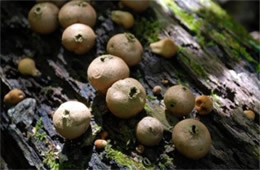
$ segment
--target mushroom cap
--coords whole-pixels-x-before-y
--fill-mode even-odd
[[[106,97],[106,102],[109,109],[115,116],[121,118],[126,119],[132,117],[136,115],[141,111],[143,110],[146,100],[146,93],[144,87],[136,80],[132,78],[126,78],[122,80],[119,80],[116,82],[108,89]]]
[[[113,21],[118,24],[123,26],[125,29],[129,29],[129,28],[133,27],[135,19],[134,21],[134,19],[133,15],[130,13],[126,11],[117,10],[113,10],[115,11],[112,11],[111,16],[112,21]]]
[[[25,96],[24,92],[18,89],[15,89],[11,90],[5,95],[3,100],[4,102],[9,104],[13,104],[13,105],[18,103],[24,99],[25,97]]]
[[[53,121],[54,127],[55,127],[57,132],[65,138],[68,139],[73,139],[78,137],[82,135],[88,128],[90,123],[91,115],[90,111],[89,110],[83,103],[76,101],[67,101],[59,106],[59,107],[54,113],[53,117]]]
[[[84,1],[80,0],[76,0],[74,1],[70,1],[65,4],[60,10],[58,15],[59,21],[62,27],[65,28],[75,23],[80,23],[88,25],[91,27],[92,27],[95,25],[96,21],[96,12],[94,8],[88,3]]]
[[[141,44],[136,38],[133,34],[129,33],[119,33],[121,34],[117,34],[110,38],[110,39],[107,44],[107,51],[109,54],[117,56],[121,58],[130,66],[136,65],[137,64],[142,60],[143,54],[143,48]]]
[[[209,132],[207,128],[204,124],[197,120],[193,119],[186,119],[177,123],[173,129],[172,136],[172,140],[177,150],[185,156],[191,159],[197,160],[205,156],[209,151],[211,147],[212,140]]]
[[[34,60],[30,58],[25,58],[21,59],[18,63],[18,71],[22,74],[26,75],[39,76],[40,74],[39,70],[36,68]]]
[[[168,110],[173,114],[176,116],[183,116],[187,115],[193,110],[195,103],[195,98],[191,90],[186,87],[182,85],[177,85],[170,87],[166,92],[164,96],[164,102],[166,106],[167,110]]]
[[[73,24],[66,28],[62,35],[62,43],[65,47],[67,50],[75,52],[77,54],[83,54],[87,53],[90,49],[92,49],[95,44],[96,36],[92,28],[87,25],[79,23],[75,24]]]
[[[153,53],[160,55],[163,57],[168,58],[172,58],[176,53],[178,49],[178,47],[171,39],[167,38],[162,40],[161,40],[150,44],[150,47]]]
[[[32,30],[38,33],[45,34],[47,34],[55,31],[58,27],[58,14],[59,8],[58,10],[57,6],[52,3],[46,2],[42,2],[44,3],[39,3],[34,5],[29,12],[28,17],[29,22]]]
[[[87,71],[88,79],[95,89],[99,91],[104,94],[106,94],[107,90],[112,84],[118,80],[123,79],[129,77],[130,72],[129,68],[125,62],[120,58],[112,55],[102,55],[93,60],[90,64]]]
[[[149,6],[150,1],[148,0],[121,0],[122,3],[127,7],[131,9],[136,12],[142,12],[146,10]]]
[[[243,112],[244,114],[248,119],[253,121],[255,118],[255,113],[251,110],[246,110]]]
[[[209,96],[201,95],[202,96],[197,96],[195,100],[195,109],[197,110],[198,114],[203,115],[205,115],[211,112],[213,108],[213,103],[210,97]]]
[[[137,124],[136,133],[137,140],[144,145],[151,146],[158,145],[161,140],[163,136],[163,127],[161,123],[155,118],[147,116],[148,117],[145,117]]]

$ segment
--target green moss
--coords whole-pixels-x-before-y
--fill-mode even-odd
[[[105,148],[106,153],[106,157],[115,161],[120,165],[124,167],[128,167],[130,169],[137,169],[141,170],[143,169],[147,169],[147,167],[146,167],[141,163],[134,161],[133,159],[119,151],[113,149],[109,143]]]
[[[45,152],[45,157],[43,161],[43,163],[47,164],[51,170],[59,170],[60,168],[60,164],[56,162],[56,159],[54,155],[54,152],[50,151],[51,152]]]
[[[150,102],[157,99],[157,98],[153,96],[147,95],[147,100]]]
[[[183,54],[180,54],[179,56],[186,65],[190,67],[193,72],[198,76],[202,78],[203,78],[207,77],[207,73],[202,66],[192,59]]]
[[[195,32],[199,32],[200,28],[201,28],[203,23],[201,19],[197,18],[196,17],[193,13],[189,13],[184,10],[177,5],[174,0],[163,0],[163,1],[168,7],[168,8],[172,10],[172,11],[176,16],[178,18],[183,21],[184,24],[191,30]]]
[[[212,97],[216,102],[214,102],[214,105],[219,108],[221,104],[221,103],[219,99],[220,97],[213,91],[215,90],[211,90],[211,94],[210,94]]]
[[[135,24],[133,28],[133,30],[140,41],[143,41],[147,43],[143,45],[151,44],[150,43],[158,41],[160,39],[158,35],[159,35],[160,31],[162,30],[162,26],[160,25],[159,21],[153,18],[138,17],[135,22]]]
[[[34,136],[37,137],[35,138],[41,141],[44,141],[45,139],[45,143],[48,143],[48,140],[47,135],[45,131],[43,131],[43,127],[42,118],[40,118],[36,123]]]

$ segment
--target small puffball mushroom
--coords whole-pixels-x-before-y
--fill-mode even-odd
[[[250,120],[253,121],[255,118],[255,113],[251,110],[246,110],[243,112],[246,117]]]
[[[96,36],[92,28],[87,25],[86,25],[78,23],[76,24],[70,25],[70,26],[66,28],[62,35],[62,43],[67,50],[74,52],[77,54],[83,54],[87,53],[90,49],[92,49],[95,44]]]
[[[162,88],[158,85],[154,86],[152,91],[154,95],[159,95],[161,92]]]
[[[126,29],[131,29],[129,28],[133,27],[134,23],[134,18],[132,14],[128,12],[125,11],[115,10],[113,11],[112,12],[112,21],[113,21],[118,24],[123,26]]]
[[[112,55],[102,55],[93,60],[90,64],[88,68],[87,73],[88,79],[94,88],[104,94],[106,94],[107,90],[112,84],[118,80],[123,79],[129,77],[130,72],[129,68],[125,62],[120,58]]]
[[[136,80],[132,78],[126,78],[122,80],[119,80],[116,82],[108,89],[106,97],[106,102],[109,109],[115,116],[121,118],[126,119],[132,117],[136,115],[141,111],[143,110],[146,100],[146,93],[144,87]]]
[[[130,66],[132,66],[138,64],[141,60],[143,56],[143,48],[141,44],[136,38],[133,34],[129,33],[119,33],[121,34],[117,34],[110,38],[110,39],[107,44],[107,51],[109,54],[117,56],[121,58]]]
[[[25,96],[24,92],[18,89],[14,89],[10,91],[4,96],[3,102],[4,101],[6,103],[14,105],[18,103],[24,99],[25,97]]]
[[[94,144],[97,149],[101,149],[105,148],[106,144],[107,146],[107,141],[103,139],[99,139],[95,140]]]
[[[58,10],[57,6],[52,3],[46,2],[42,2],[44,3],[39,3],[33,6],[30,11],[28,15],[28,19],[32,30],[38,33],[46,34],[54,32],[58,27],[58,14],[59,8]]]
[[[91,27],[92,27],[95,25],[96,21],[96,12],[94,8],[88,3],[82,0],[74,0],[76,1],[71,1],[66,3],[60,10],[59,15],[58,14],[59,21],[62,27],[65,28],[75,23],[80,23],[88,25]]]
[[[40,76],[41,72],[40,74],[39,70],[36,68],[34,60],[30,58],[23,58],[25,59],[21,59],[18,63],[18,70],[21,74],[28,75],[36,76]]]
[[[165,58],[172,58],[176,53],[178,49],[177,45],[170,39],[165,39],[158,41],[150,44],[150,47],[152,52],[161,56]]]
[[[137,124],[136,133],[137,140],[144,145],[151,146],[158,145],[161,140],[163,136],[163,127],[161,123],[155,118],[147,116],[147,117],[144,118]]]
[[[166,92],[164,96],[164,102],[166,106],[167,110],[168,110],[173,114],[176,116],[183,116],[187,115],[193,110],[195,103],[195,98],[191,90],[186,87],[182,85],[177,85],[170,87]]]
[[[198,114],[203,115],[205,115],[211,112],[213,108],[213,103],[210,97],[208,96],[202,95],[197,97],[196,96],[195,103],[195,109],[197,110]]]
[[[173,129],[172,136],[172,140],[177,150],[181,153],[188,158],[195,160],[197,160],[205,156],[209,151],[211,147],[212,140],[209,132],[206,126],[198,120],[192,119],[186,119],[177,123]]]
[[[136,12],[142,12],[146,10],[149,6],[149,2],[150,4],[149,0],[121,0],[121,1],[123,4],[124,5],[129,8]]]
[[[91,115],[90,111],[83,103],[76,101],[67,101],[59,106],[59,107],[54,113],[53,117],[53,121],[54,127],[55,127],[57,132],[65,138],[68,139],[73,139],[78,137],[85,133],[88,128],[90,123]]]

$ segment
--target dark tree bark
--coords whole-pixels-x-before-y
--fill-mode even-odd
[[[143,169],[147,168],[176,169],[192,168],[197,169],[259,169],[259,111],[260,107],[259,58],[260,45],[248,35],[244,28],[235,22],[218,6],[210,0],[163,0],[158,4],[153,2],[149,9],[141,14],[134,14],[136,20],[135,27],[130,30],[125,30],[111,21],[110,16],[110,11],[118,8],[118,2],[97,2],[93,4],[98,14],[97,24],[94,29],[97,35],[96,46],[86,55],[77,55],[69,52],[62,47],[61,42],[62,29],[48,35],[40,35],[31,31],[27,19],[27,15],[34,2],[24,1],[1,1],[1,65],[0,69],[1,83],[1,101],[7,92],[15,87],[24,91],[27,97],[15,106],[11,106],[1,103],[1,167],[31,169],[63,169],[67,168],[78,169],[110,169],[126,168]],[[136,66],[131,68],[131,77],[138,79],[146,89],[147,95],[147,103],[144,110],[137,116],[128,120],[122,120],[113,116],[107,109],[104,96],[95,91],[87,79],[86,72],[89,64],[96,57],[105,53],[106,43],[111,36],[117,33],[129,31],[136,35],[144,46],[145,52],[142,62]],[[183,118],[177,118],[165,112],[163,104],[163,95],[170,86],[181,83],[190,88],[196,96],[203,94],[211,96],[214,102],[214,109],[209,115],[199,116],[195,110],[187,117],[196,117],[208,127],[213,141],[210,153],[201,160],[193,161],[186,158],[176,151],[171,143],[171,131],[175,124]],[[66,141],[56,133],[52,123],[52,112],[63,102],[68,100],[78,100],[84,103],[92,109],[91,128],[81,137],[72,141]],[[161,121],[165,127],[164,137],[159,146],[153,147],[145,147],[144,153],[140,155],[134,150],[138,143],[135,137],[135,128],[138,121],[146,115],[154,116]],[[148,46],[152,42],[164,37],[168,37],[175,41],[179,48],[177,55],[172,59],[165,59],[152,53]],[[38,77],[25,76],[20,74],[17,69],[17,61],[24,56],[32,57],[36,61],[36,65],[42,74]],[[103,130],[108,131],[110,144],[105,150],[97,150],[93,144],[94,139],[99,137],[98,133]],[[256,119],[252,121],[248,120],[243,114],[244,109],[252,109],[256,114]],[[162,89],[161,95],[153,97],[152,88],[156,85],[160,85]]]

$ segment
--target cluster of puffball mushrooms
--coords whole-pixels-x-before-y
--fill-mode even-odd
[[[143,86],[138,80],[129,77],[130,71],[129,67],[136,65],[141,62],[144,53],[142,45],[134,35],[130,33],[119,33],[110,38],[106,47],[108,54],[97,57],[90,64],[87,71],[87,78],[94,88],[106,96],[106,105],[113,115],[121,119],[127,119],[135,116],[143,110],[146,102],[146,92]],[[46,0],[38,0],[37,4],[33,6],[28,15],[28,19],[32,30],[41,34],[47,34],[55,31],[60,23],[64,30],[62,37],[62,44],[67,50],[80,55],[85,54],[95,45],[96,36],[93,28],[96,22],[96,11],[89,3],[84,0],[60,1],[56,1],[46,2]],[[176,124],[172,133],[172,141],[179,152],[188,158],[196,160],[201,158],[207,154],[211,146],[211,136],[206,126],[198,120],[194,119],[185,119]],[[53,123],[56,130],[60,135],[67,139],[74,139],[85,133],[89,126],[91,118],[91,114],[90,109],[80,102],[76,101],[67,101],[59,106],[53,115]],[[182,85],[176,85],[169,88],[164,95],[164,103],[167,110],[174,115],[179,117],[186,116],[191,113],[194,107],[199,115],[205,115],[211,112],[213,108],[213,103],[210,97],[203,95],[195,98],[191,90]],[[139,150],[142,150],[142,145],[149,146],[158,145],[163,137],[164,128],[160,121],[152,117],[148,116],[140,120],[136,128],[136,138],[142,144]],[[150,48],[152,52],[166,58],[170,58],[174,56],[178,48],[172,40],[167,38],[150,44]],[[117,24],[127,29],[131,28],[134,24],[134,17],[130,12],[117,10],[111,12],[111,19]],[[40,76],[40,71],[36,68],[33,60],[29,58],[24,58],[18,64],[18,69],[21,74],[35,76]],[[135,12],[141,13],[149,7],[149,0],[130,1],[126,0],[121,0],[120,3]],[[21,101],[25,98],[25,94],[20,89],[14,89],[4,96],[4,102],[13,105]],[[97,149],[104,148],[107,144],[106,140],[108,133],[104,130],[101,134],[101,139],[97,139],[94,143]],[[254,112],[248,110],[243,113],[250,119],[254,120]],[[161,86],[155,86],[153,90],[154,95],[161,93]]]

